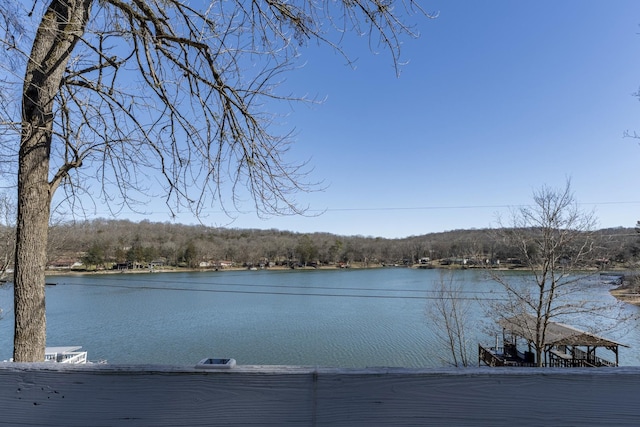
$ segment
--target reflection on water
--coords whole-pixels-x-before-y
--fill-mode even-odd
[[[439,270],[400,269],[298,271],[247,271],[187,273],[88,275],[59,276],[54,279],[58,286],[47,287],[47,345],[82,345],[92,360],[105,359],[112,363],[193,364],[205,357],[234,357],[239,364],[265,364],[355,367],[379,366],[442,367],[448,355],[434,337],[434,325],[425,312],[439,280]],[[473,301],[474,330],[467,332],[472,338],[471,355],[475,354],[477,342],[490,343],[496,339],[487,335],[484,304],[501,292],[497,285],[485,279],[481,272],[468,270],[455,272],[455,279],[463,282],[465,296],[477,298]],[[0,324],[0,360],[11,358],[13,329],[12,288],[6,286],[0,289],[0,307],[5,310]],[[640,365],[637,353],[640,337],[636,322],[618,327],[604,336],[632,346],[621,350],[621,365]],[[605,285],[589,288],[587,298],[612,299]],[[637,307],[627,306],[627,312],[637,312]]]

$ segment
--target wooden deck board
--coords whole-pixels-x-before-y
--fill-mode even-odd
[[[575,425],[586,426],[615,425],[637,425],[640,413],[637,397],[640,392],[640,368],[593,369],[531,368],[473,368],[462,370],[402,369],[345,369],[263,366],[242,366],[220,371],[180,367],[100,365],[70,366],[0,363],[0,421],[6,425],[47,426],[87,426],[142,425],[165,426],[186,425],[195,426],[274,425],[327,426],[426,425],[493,426]]]

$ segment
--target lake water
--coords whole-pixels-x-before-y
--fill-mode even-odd
[[[440,271],[392,268],[363,270],[273,271],[246,271],[56,276],[47,278],[58,286],[47,286],[47,346],[81,345],[91,360],[105,359],[111,363],[141,363],[191,365],[206,357],[232,357],[240,364],[259,364],[358,367],[385,366],[418,367],[441,367],[449,356],[434,336],[434,323],[426,314],[426,307],[433,302],[434,290],[440,280]],[[473,302],[474,329],[468,332],[473,336],[470,352],[475,361],[478,341],[489,345],[496,340],[487,332],[483,304],[500,293],[499,286],[486,279],[482,271],[464,270],[455,272],[453,277],[464,286],[464,296],[479,299]],[[603,335],[631,346],[620,350],[621,365],[640,366],[640,330],[637,319]],[[13,333],[13,291],[10,284],[0,288],[0,305],[4,315],[0,322],[0,360],[11,358]],[[583,298],[615,301],[608,293],[610,287],[604,285],[589,290]],[[639,308],[626,306],[627,313],[636,313]]]

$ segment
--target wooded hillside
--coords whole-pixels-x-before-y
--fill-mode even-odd
[[[273,229],[269,230],[222,228],[143,221],[138,223],[125,220],[94,219],[90,221],[53,225],[50,230],[48,255],[50,268],[68,268],[78,262],[83,262],[85,268],[112,268],[117,262],[146,266],[150,263],[195,268],[220,266],[220,262],[232,263],[236,267],[266,265],[342,265],[350,264],[367,266],[415,264],[428,257],[435,265],[466,262],[470,265],[476,262],[517,261],[513,251],[496,237],[495,229],[458,230],[394,239],[366,236],[343,236],[326,233],[298,233]],[[594,233],[597,247],[592,266],[605,264],[608,268],[631,267],[640,260],[640,239],[633,228],[600,229]],[[11,249],[6,245],[9,255]]]

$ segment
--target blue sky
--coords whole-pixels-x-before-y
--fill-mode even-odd
[[[450,230],[496,226],[497,215],[505,215],[511,208],[531,203],[533,191],[544,185],[561,188],[570,177],[576,198],[586,210],[594,209],[601,227],[632,227],[640,217],[640,170],[640,141],[623,137],[624,131],[640,131],[640,101],[632,95],[640,86],[640,4],[637,0],[487,1],[425,1],[420,2],[426,10],[440,13],[436,19],[419,21],[420,39],[404,41],[402,59],[408,61],[397,78],[388,52],[371,53],[366,39],[349,39],[346,49],[356,61],[354,70],[333,52],[313,46],[303,51],[304,68],[287,76],[283,89],[327,99],[320,105],[293,105],[286,121],[298,131],[291,160],[309,159],[314,169],[310,179],[324,182],[325,190],[297,196],[299,202],[310,205],[311,213],[326,211],[319,216],[260,219],[254,214],[242,214],[234,221],[213,210],[202,220],[206,225],[389,237],[393,238]],[[167,211],[160,203],[149,216],[121,215],[132,220],[170,221]],[[178,216],[177,223],[197,223],[194,217]]]

